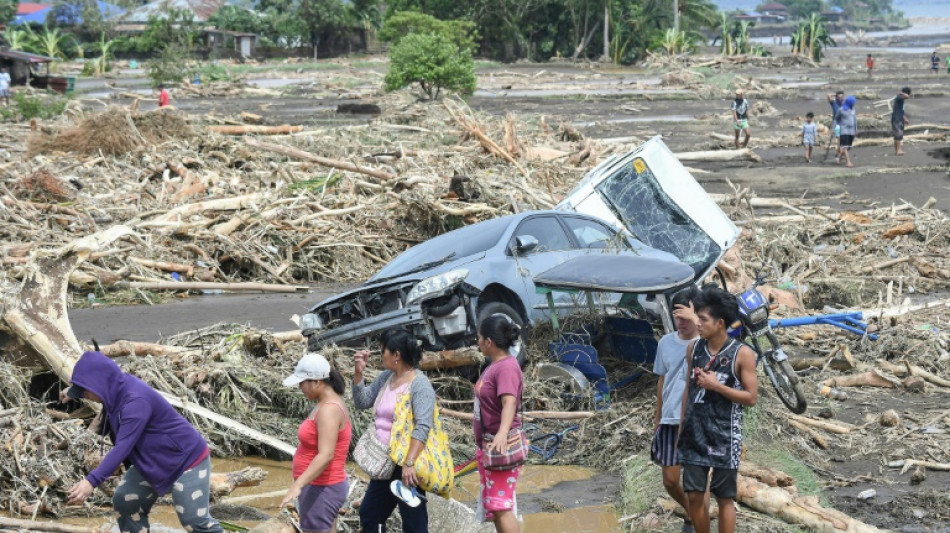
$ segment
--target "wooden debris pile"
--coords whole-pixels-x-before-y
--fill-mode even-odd
[[[503,132],[506,126],[474,115],[463,107],[427,106],[421,114],[412,103],[388,112],[372,125],[307,131],[269,138],[266,144],[212,135],[187,136],[187,130],[199,131],[202,126],[185,124],[173,113],[140,113],[117,108],[30,138],[31,158],[0,165],[0,215],[5,223],[0,238],[4,275],[20,280],[23,264],[42,246],[58,245],[107,225],[126,224],[136,236],[96,255],[70,278],[72,288],[84,294],[93,288],[100,296],[111,287],[139,290],[175,288],[168,284],[258,282],[287,285],[320,281],[364,280],[405,248],[452,228],[523,209],[551,207],[593,162],[586,156],[569,166],[558,160],[529,159],[503,141],[563,148],[565,153],[584,152],[585,146],[553,140],[554,132],[511,119],[507,138]],[[181,288],[204,288],[209,286],[182,284]]]

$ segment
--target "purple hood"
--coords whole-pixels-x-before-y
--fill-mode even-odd
[[[156,391],[134,376],[124,373],[116,363],[101,353],[89,351],[83,354],[73,369],[72,383],[90,391],[100,397],[112,432],[114,447],[86,478],[95,488],[125,463],[134,465],[159,494],[165,494],[174,482],[207,451],[208,447],[202,436]]]

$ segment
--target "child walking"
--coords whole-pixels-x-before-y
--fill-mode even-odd
[[[813,147],[816,143],[818,134],[817,126],[814,122],[814,113],[808,112],[806,115],[805,124],[803,124],[801,135],[802,137],[802,143],[805,148],[805,154],[806,162],[810,163]]]

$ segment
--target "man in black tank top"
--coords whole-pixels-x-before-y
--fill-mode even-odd
[[[734,295],[714,287],[707,287],[696,304],[700,338],[687,349],[689,379],[685,390],[678,445],[678,453],[683,469],[683,488],[686,493],[689,506],[688,512],[696,533],[709,533],[710,523],[706,492],[710,491],[716,498],[719,509],[719,533],[734,533],[736,518],[734,502],[737,486],[737,475],[742,448],[742,406],[753,406],[757,400],[756,354],[750,347],[727,335],[727,329],[738,319],[738,306]],[[707,481],[710,468],[713,472],[711,484]]]

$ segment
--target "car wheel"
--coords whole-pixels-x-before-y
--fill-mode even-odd
[[[526,356],[524,348],[524,341],[526,334],[524,326],[524,321],[519,313],[509,305],[499,302],[489,302],[479,307],[478,316],[478,326],[487,318],[496,314],[501,314],[506,316],[515,323],[521,327],[521,339],[509,349],[509,353],[517,358],[519,365],[523,367],[526,361]]]

